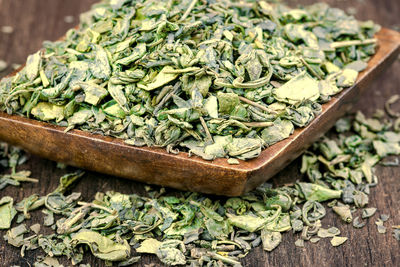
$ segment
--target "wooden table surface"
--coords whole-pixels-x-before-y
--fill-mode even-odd
[[[329,212],[322,222],[326,226],[337,226],[349,239],[345,244],[337,248],[331,246],[328,238],[316,244],[306,243],[305,248],[298,248],[293,243],[299,237],[290,233],[284,234],[282,244],[271,253],[266,253],[259,247],[250,253],[243,261],[243,266],[393,266],[400,266],[400,243],[393,238],[391,226],[400,224],[400,167],[377,167],[377,174],[380,179],[379,185],[371,190],[370,207],[378,207],[378,212],[368,222],[367,226],[361,229],[355,229],[350,225],[344,225],[337,216]],[[13,26],[14,32],[10,34],[0,33],[0,59],[12,63],[24,63],[27,56],[40,48],[43,40],[55,40],[76,24],[80,13],[87,10],[97,0],[0,0],[0,26]],[[396,0],[331,0],[326,2],[351,12],[356,12],[356,18],[363,20],[372,19],[383,26],[400,30],[400,1]],[[21,188],[9,187],[0,192],[0,197],[8,195],[14,197],[18,201],[34,193],[44,195],[52,191],[58,184],[58,178],[66,172],[57,168],[54,162],[31,156],[29,162],[19,168],[32,170],[32,176],[40,179],[39,184],[24,184]],[[377,108],[382,108],[387,98],[396,93],[400,93],[400,60],[397,60],[392,67],[370,86],[370,88],[360,100],[358,108],[370,115]],[[143,185],[138,183],[95,173],[88,173],[73,191],[82,192],[83,198],[88,201],[92,199],[97,191],[104,191],[112,190],[124,193],[144,193]],[[20,257],[19,249],[7,245],[2,237],[4,230],[0,235],[0,266],[31,266],[36,256],[42,254],[38,251],[27,251],[25,258]],[[275,185],[299,179],[299,163],[298,159],[272,180]],[[379,234],[374,223],[377,217],[382,213],[389,214],[390,218],[386,224],[389,231],[385,234]],[[161,264],[155,256],[143,256],[139,266],[160,266]],[[86,255],[84,262],[96,266],[106,266],[91,255]],[[42,212],[33,212],[31,220],[27,222],[28,226],[42,220]],[[316,1],[305,0],[293,1],[287,2],[292,6],[299,4],[309,4]],[[75,22],[66,23],[65,16],[74,16]],[[62,259],[63,266],[70,266],[69,260]],[[7,71],[0,73],[0,77],[11,71],[11,66]]]

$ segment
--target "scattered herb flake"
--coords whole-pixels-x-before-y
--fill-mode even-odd
[[[334,236],[331,240],[331,242],[330,240],[332,246],[336,247],[341,245],[347,241],[348,239],[349,238],[345,237]]]

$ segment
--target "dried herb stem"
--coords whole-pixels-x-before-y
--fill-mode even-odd
[[[214,141],[206,123],[203,117],[200,117],[200,121],[203,128],[206,134],[207,138],[210,142],[214,143]]]
[[[19,176],[18,174],[12,174],[14,175],[10,175],[8,176],[15,180],[22,182],[28,182],[37,183],[40,181],[37,179],[23,176]]]
[[[208,255],[213,258],[217,260],[219,260],[225,263],[230,264],[234,266],[236,265],[240,265],[241,264],[240,262],[233,259],[232,258],[223,256],[214,252],[209,252]]]
[[[269,113],[277,114],[277,112],[273,110],[269,109],[269,108],[257,103],[246,98],[242,96],[239,96],[239,98],[241,101],[258,108]]]
[[[267,127],[274,125],[274,123],[272,122],[243,122],[244,125],[248,127],[258,128],[262,128]]]
[[[162,100],[158,103],[153,112],[153,114],[157,114],[160,109],[170,100],[173,95],[177,93],[181,85],[181,82],[179,82],[175,84],[172,91],[167,94],[166,95]]]
[[[168,92],[169,92],[174,88],[170,85],[166,86],[164,86],[161,90],[159,94],[157,96],[155,102],[155,104],[159,104],[159,103]]]
[[[300,60],[312,74],[314,76],[318,78],[319,80],[323,80],[323,78],[316,72],[315,71],[305,60],[303,57],[300,57]]]
[[[92,203],[89,203],[80,201],[79,200],[78,205],[83,206],[85,206],[97,209],[103,210],[111,214],[113,214],[117,211],[113,210],[112,210],[100,205]]]
[[[377,39],[373,38],[374,39],[359,40],[341,41],[335,42],[330,44],[330,46],[332,49],[336,49],[351,46],[358,46],[365,45],[376,44],[377,43]]]
[[[192,1],[187,9],[183,15],[180,20],[181,21],[185,20],[189,15],[195,6],[198,0],[192,0]]]

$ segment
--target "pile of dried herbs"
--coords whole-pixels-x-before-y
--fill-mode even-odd
[[[55,123],[69,130],[74,128],[124,139],[131,145],[165,147],[169,152],[186,151],[208,160],[223,157],[246,159],[257,157],[262,149],[290,136],[295,127],[305,127],[321,112],[321,105],[344,88],[353,85],[359,72],[366,68],[366,63],[375,52],[376,41],[373,37],[380,27],[370,21],[361,22],[337,9],[321,3],[294,10],[279,4],[270,4],[264,1],[192,0],[175,1],[157,0],[106,0],[94,5],[92,10],[82,15],[79,29],[70,29],[62,41],[44,43],[44,48],[28,58],[25,68],[18,74],[2,81],[0,85],[0,110]]]
[[[300,172],[304,174],[304,179],[293,184],[275,188],[268,184],[264,184],[255,190],[241,197],[226,198],[209,196],[197,193],[175,191],[163,188],[156,190],[147,187],[146,196],[121,194],[117,192],[97,193],[91,202],[82,202],[80,193],[65,194],[84,173],[80,172],[65,175],[60,180],[60,186],[47,196],[32,195],[13,206],[13,198],[5,197],[0,201],[0,227],[9,231],[4,236],[8,243],[21,248],[22,257],[26,250],[41,248],[47,256],[41,259],[35,266],[57,266],[55,257],[66,255],[74,265],[82,261],[84,252],[90,250],[93,255],[108,262],[118,262],[118,266],[127,266],[140,260],[140,254],[146,253],[155,254],[166,265],[186,264],[192,266],[241,266],[240,259],[246,256],[253,248],[261,245],[266,252],[275,249],[281,241],[282,232],[298,232],[299,239],[295,242],[296,246],[304,247],[304,242],[316,243],[322,238],[330,238],[331,246],[339,246],[348,240],[336,227],[324,228],[320,221],[331,209],[346,223],[351,223],[356,228],[362,228],[370,217],[376,213],[376,208],[368,207],[370,189],[379,182],[373,166],[379,163],[388,166],[398,165],[398,157],[389,155],[400,155],[400,119],[385,119],[382,109],[371,118],[367,118],[359,111],[355,116],[339,119],[334,129],[303,154]],[[29,228],[22,222],[30,217],[30,210],[41,209],[44,215],[43,225],[54,230],[53,234],[47,235],[41,234],[40,225],[34,225]],[[390,218],[382,213],[376,223],[378,233],[386,233],[385,221]],[[394,95],[385,106],[391,115],[395,114],[390,105],[400,97]],[[400,239],[400,226],[394,226],[393,237]],[[17,214],[18,226],[9,229],[12,221]],[[353,218],[357,209],[361,215]],[[327,205],[320,204],[328,201]]]

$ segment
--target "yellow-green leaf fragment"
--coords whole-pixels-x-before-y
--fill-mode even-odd
[[[223,114],[229,114],[233,111],[235,107],[239,105],[240,102],[239,99],[238,95],[234,93],[226,93],[218,92],[217,96],[218,100],[218,102],[219,112]]]
[[[344,237],[334,236],[331,240],[330,242],[332,246],[337,247],[335,246],[339,246],[346,242],[348,238],[346,237]]]
[[[318,99],[320,95],[318,81],[313,78],[305,72],[303,72],[298,75],[280,87],[273,90],[274,95],[277,100],[287,103],[292,104],[297,104],[303,101],[309,100],[314,101]]]
[[[23,235],[29,231],[26,227],[26,225],[25,224],[21,224],[17,226],[8,230],[4,238],[9,244],[14,246],[17,247],[21,247],[24,243],[24,237]]]
[[[125,260],[130,257],[131,249],[126,239],[118,243],[98,233],[93,231],[88,230],[80,232],[73,236],[72,241],[71,241],[75,246],[81,244],[85,244],[89,246],[94,256],[104,260],[113,261],[121,261]]]
[[[80,85],[83,89],[85,93],[85,102],[86,102],[92,105],[97,106],[102,99],[106,96],[108,95],[108,91],[104,88],[98,85],[93,83],[88,82],[86,83],[81,83]]]
[[[284,120],[278,119],[276,120],[275,120],[273,125],[267,127],[261,132],[261,136],[264,141],[269,145],[272,145],[278,142],[287,138],[292,134],[294,130],[294,126],[292,122],[288,120]]]
[[[378,233],[383,234],[385,234],[387,230],[388,229],[384,226],[384,222],[380,217],[375,223],[377,226]]]
[[[333,190],[317,184],[305,183],[301,182],[296,184],[300,190],[300,191],[306,200],[309,200],[320,201],[320,202],[332,199],[340,198],[342,191],[338,190]]]
[[[358,76],[358,72],[352,69],[344,69],[341,74],[337,77],[337,86],[344,87],[348,87],[353,86]]]
[[[218,118],[218,104],[217,97],[213,96],[211,96],[205,100],[204,108],[207,112],[210,117],[213,118]]]
[[[106,51],[103,47],[99,45],[95,45],[95,58],[94,62],[90,65],[90,69],[94,77],[101,79],[109,79],[111,74],[111,68],[109,63],[108,56]]]
[[[93,116],[93,112],[91,110],[87,109],[82,109],[72,114],[74,115],[69,118],[68,119],[68,124],[71,125],[79,125],[84,123]]]
[[[274,232],[267,230],[263,229],[261,232],[261,236],[263,247],[263,249],[267,251],[271,251],[273,250],[281,243],[282,239],[282,234],[279,232]]]
[[[158,250],[162,243],[162,242],[159,241],[155,239],[150,238],[145,240],[144,240],[136,250],[136,252],[141,253],[157,254],[157,250]]]
[[[42,81],[42,83],[44,88],[48,87],[50,84],[50,83],[43,69],[41,70],[40,71],[40,77]]]
[[[373,216],[377,210],[378,209],[373,207],[371,208],[364,208],[362,212],[362,217],[363,219],[368,218]]]
[[[176,240],[168,240],[161,242],[157,240],[152,238],[147,238],[149,239],[144,240],[136,250],[139,253],[143,253],[156,254],[159,259],[164,263],[168,265],[181,265],[186,263],[185,257],[181,250],[177,248],[182,247],[184,251],[184,245],[182,241]]]
[[[29,80],[32,81],[39,75],[39,71],[41,59],[41,51],[38,51],[38,52],[34,54],[29,56],[27,60],[25,70],[26,68],[26,75]]]
[[[237,227],[250,232],[254,232],[261,229],[266,223],[267,221],[266,219],[262,218],[252,215],[242,215],[240,216],[230,215],[228,220],[230,224]]]
[[[352,221],[353,219],[349,206],[345,206],[347,205],[343,206],[335,206],[332,208],[335,213],[339,215],[342,220],[347,223],[353,222]]]
[[[0,229],[9,229],[12,221],[17,212],[13,206],[13,199],[10,197],[6,196],[1,199],[0,200]]]
[[[236,159],[230,158],[227,160],[228,164],[233,165],[237,165],[241,163]]]
[[[151,91],[169,83],[170,82],[176,79],[179,75],[180,74],[172,73],[168,73],[168,71],[170,71],[174,70],[174,68],[170,66],[165,66],[157,75],[154,79],[154,81],[148,84],[144,85],[138,84],[139,87],[147,91]]]
[[[110,101],[105,105],[103,106],[103,110],[106,114],[119,118],[125,118],[126,114],[125,112],[116,101]]]
[[[373,143],[373,145],[375,149],[377,154],[381,157],[385,157],[389,155],[400,155],[400,143],[388,143],[378,140],[374,140]]]
[[[62,106],[54,104],[47,102],[42,102],[37,105],[31,110],[31,114],[37,118],[44,121],[57,120],[64,118],[64,107],[66,106]]]
[[[120,108],[124,110],[125,112],[129,112],[129,111],[126,106],[128,102],[128,101],[123,91],[124,87],[121,85],[115,85],[111,83],[109,83],[108,86],[108,91],[115,101],[119,104]]]
[[[317,233],[318,237],[323,238],[332,237],[336,236],[340,234],[340,230],[339,229],[335,227],[332,227],[327,229],[321,228],[319,229]]]

